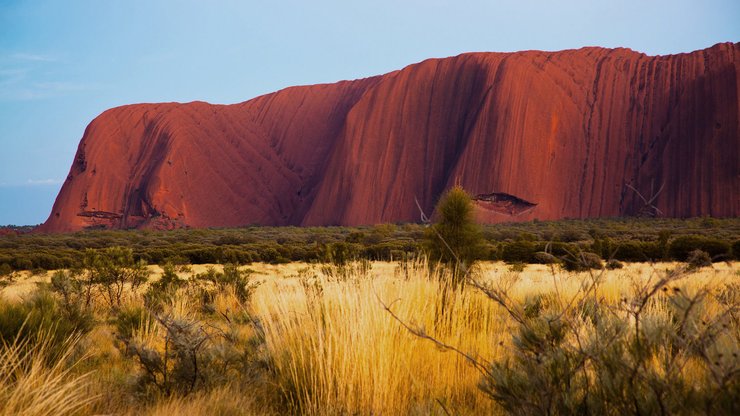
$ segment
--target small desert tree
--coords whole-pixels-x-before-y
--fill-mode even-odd
[[[460,187],[456,186],[448,191],[440,200],[436,209],[438,221],[429,228],[426,233],[426,247],[432,262],[439,262],[450,267],[453,286],[460,286],[464,283],[466,274],[474,262],[481,256],[483,238],[479,225],[475,222],[473,202],[468,194]]]
[[[129,288],[135,292],[139,286],[146,282],[150,273],[143,260],[135,261],[132,249],[123,247],[111,247],[101,251],[89,249],[85,252],[84,265],[88,275],[88,281],[98,286],[104,297],[112,307],[120,307],[125,287]]]

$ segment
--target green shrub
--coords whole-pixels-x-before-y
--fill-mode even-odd
[[[704,267],[708,267],[712,265],[712,260],[710,256],[707,252],[697,249],[689,253],[686,260],[689,269],[694,270],[699,269]]]
[[[698,236],[684,236],[674,239],[669,246],[669,254],[674,260],[681,261],[686,261],[690,253],[695,250],[701,250],[707,253],[715,261],[727,260],[730,256],[731,245],[725,241]]]
[[[172,263],[167,263],[163,268],[163,272],[159,280],[156,281],[149,284],[149,287],[144,295],[145,304],[150,307],[157,310],[159,309],[164,301],[172,297],[176,294],[177,290],[187,284],[187,280],[183,279],[178,276],[176,267]]]
[[[244,351],[237,347],[234,336],[218,336],[218,331],[196,319],[186,319],[163,316],[156,319],[162,330],[162,343],[168,347],[163,350],[139,342],[134,338],[123,338],[126,353],[130,356],[135,357],[142,370],[137,383],[144,394],[155,396],[186,395],[237,379],[243,374],[248,372],[248,365],[252,355],[250,351]]]
[[[601,257],[595,253],[587,252],[579,252],[575,253],[572,253],[562,258],[562,267],[568,271],[585,271],[593,269],[601,269],[603,265]]]
[[[426,234],[426,247],[431,261],[449,265],[452,271],[450,275],[454,286],[463,284],[465,275],[473,263],[481,258],[483,246],[483,240],[481,230],[474,218],[473,203],[469,195],[460,187],[456,186],[443,195],[438,203],[435,211],[439,218],[438,222],[428,228]]]
[[[50,291],[39,289],[32,293],[29,297],[21,302],[10,302],[0,298],[0,342],[11,343],[15,340],[23,341],[27,340],[31,341],[41,334],[48,334],[52,343],[52,349],[56,352],[61,352],[64,347],[66,340],[75,335],[88,333],[93,328],[93,318],[91,314],[87,313],[69,314],[61,305]]]
[[[209,287],[203,288],[203,294],[206,302],[211,302],[218,292],[231,288],[241,302],[247,302],[258,285],[250,280],[251,270],[240,270],[237,265],[231,264],[226,264],[223,268],[223,272],[218,272],[214,267],[209,267],[205,273],[198,274],[194,277],[195,281],[206,282],[210,284]]]
[[[614,259],[609,259],[606,264],[606,268],[610,270],[622,269],[624,267],[623,263],[618,260]]]
[[[520,273],[524,271],[526,267],[527,266],[523,263],[513,263],[509,265],[508,270],[511,272],[516,273]]]
[[[662,260],[664,256],[663,249],[659,242],[627,241],[617,243],[613,253],[604,253],[608,258],[613,254],[613,258],[617,260],[633,262],[649,262]]]
[[[97,286],[111,306],[120,306],[124,290],[128,287],[131,291],[136,291],[138,287],[147,281],[150,273],[143,261],[135,261],[132,249],[120,247],[111,247],[104,250],[96,250],[88,249],[85,253],[84,262],[89,281]]]
[[[532,263],[534,259],[534,256],[539,250],[537,243],[526,241],[516,241],[514,242],[502,243],[501,256],[501,260],[507,263]]]
[[[534,254],[532,261],[533,263],[542,264],[555,264],[561,261],[555,256],[547,252],[539,251]]]
[[[32,261],[28,258],[22,257],[16,257],[13,266],[15,270],[31,270],[34,266]]]
[[[118,336],[124,339],[129,339],[133,336],[134,332],[146,324],[153,324],[153,319],[145,309],[139,306],[134,306],[132,307],[124,308],[119,311],[115,319],[115,325]]]
[[[9,276],[12,272],[13,274],[13,268],[7,263],[1,263],[0,266],[0,277],[4,277]]]

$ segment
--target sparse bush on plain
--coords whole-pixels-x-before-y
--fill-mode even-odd
[[[620,269],[624,268],[624,264],[620,261],[615,259],[609,259],[606,264],[606,268],[609,270],[613,270]]]
[[[560,263],[560,260],[555,256],[553,254],[542,251],[536,252],[533,256],[533,263],[542,264],[555,264]]]
[[[49,290],[39,289],[23,300],[18,302],[13,302],[0,298],[0,341],[7,343],[17,341],[23,345],[33,346],[39,336],[43,336],[45,345],[45,355],[52,359],[62,355],[68,339],[89,332],[94,324],[92,315],[83,311],[76,309],[71,313],[64,308]]]
[[[7,264],[14,270],[82,268],[85,249],[100,250],[118,246],[132,248],[134,260],[163,265],[167,263],[215,264],[263,262],[281,264],[291,261],[325,261],[324,245],[341,242],[352,244],[357,256],[372,260],[391,260],[391,253],[397,250],[412,254],[425,250],[424,237],[427,228],[421,224],[385,225],[378,226],[309,228],[293,227],[248,227],[229,229],[153,231],[129,230],[89,230],[79,233],[54,235],[24,234],[0,237],[0,265]],[[604,259],[615,258],[622,261],[683,261],[690,250],[699,249],[709,252],[716,262],[738,257],[738,249],[727,250],[728,245],[736,244],[740,230],[740,218],[711,219],[716,226],[709,228],[702,226],[703,219],[659,219],[617,218],[549,221],[538,221],[481,226],[484,244],[480,259],[530,263],[536,251],[547,251],[558,257],[562,256],[561,247],[571,251],[579,249],[595,252]],[[681,248],[687,238],[713,241],[715,248],[694,244]],[[521,242],[533,243],[531,250],[522,251]],[[544,250],[548,242],[553,249]]]
[[[707,300],[713,292],[704,288],[691,292],[675,285],[681,273],[672,272],[636,287],[630,299],[623,300],[618,307],[605,307],[597,294],[602,276],[596,276],[582,287],[578,302],[573,304],[554,302],[545,307],[538,301],[517,305],[502,288],[481,286],[482,290],[513,317],[518,329],[512,337],[512,354],[494,362],[484,373],[481,389],[509,413],[519,415],[578,414],[620,415],[625,414],[737,414],[740,408],[737,398],[740,393],[740,336],[730,326],[740,305],[737,301],[731,303],[715,300],[713,313],[707,313]],[[656,309],[660,303],[669,307]]]
[[[236,264],[226,264],[220,272],[213,267],[209,267],[205,273],[197,274],[194,278],[195,281],[207,282],[211,285],[202,288],[203,295],[210,303],[218,293],[228,289],[232,289],[237,297],[242,302],[248,302],[251,295],[258,285],[250,280],[251,271],[247,270],[241,270]]]
[[[697,249],[690,252],[687,257],[686,262],[688,266],[691,270],[695,270],[704,267],[710,267],[712,264],[712,259],[708,253],[702,250]]]
[[[562,257],[562,267],[568,271],[584,271],[596,269],[597,270],[602,268],[603,266],[602,260],[600,256],[594,253],[580,251],[582,252],[571,253]]]
[[[92,284],[96,284],[103,295],[111,306],[121,307],[122,297],[126,288],[136,291],[138,287],[147,281],[150,272],[146,267],[146,263],[140,260],[135,262],[131,248],[113,247],[104,250],[86,250],[84,261],[85,270],[88,274],[88,279]]]
[[[475,221],[472,201],[469,195],[460,187],[456,186],[445,193],[440,200],[436,208],[435,212],[439,219],[436,223],[429,227],[426,233],[426,246],[431,262],[439,262],[450,266],[453,287],[463,285],[465,275],[475,261],[479,260],[482,254],[483,244],[483,239],[480,227]]]
[[[177,290],[187,284],[187,280],[179,277],[177,273],[178,268],[171,263],[168,263],[163,266],[163,271],[158,281],[148,283],[150,284],[144,296],[145,303],[149,308],[159,309],[163,303],[172,298],[176,295]],[[191,270],[186,267],[178,267],[184,272],[188,272]]]

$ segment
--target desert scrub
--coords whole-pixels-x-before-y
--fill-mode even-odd
[[[39,336],[43,336],[44,350],[43,356],[53,361],[58,356],[63,356],[67,348],[67,340],[72,337],[85,334],[91,330],[94,324],[92,315],[77,311],[69,313],[52,293],[43,289],[34,292],[21,301],[10,301],[0,297],[0,341],[7,344],[17,341],[16,345],[28,347],[34,346]]]
[[[740,334],[737,329],[740,304],[735,297],[728,296],[734,286],[687,286],[682,280],[685,270],[680,268],[669,272],[656,272],[643,282],[635,281],[631,293],[623,295],[617,304],[609,304],[600,293],[603,273],[590,274],[569,302],[555,295],[557,301],[544,304],[538,299],[523,303],[512,300],[507,287],[472,283],[506,311],[516,325],[511,341],[511,353],[489,365],[483,372],[481,389],[509,413],[522,415],[569,414],[617,415],[624,414],[736,414],[740,409],[737,399],[740,395]]]
[[[250,300],[256,285],[249,280],[249,271],[241,270],[235,265],[224,265],[222,272],[212,267],[188,280],[179,278],[171,267],[166,267],[161,279],[153,283],[154,287],[165,289],[170,293],[163,297],[154,297],[151,287],[138,302],[120,309],[115,322],[116,334],[121,343],[122,353],[136,363],[140,369],[136,382],[137,394],[147,401],[162,397],[183,397],[198,392],[206,392],[214,388],[238,384],[251,378],[262,364],[256,355],[261,346],[261,334],[248,310]]]

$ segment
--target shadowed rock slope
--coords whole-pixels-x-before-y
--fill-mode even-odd
[[[626,49],[587,48],[557,52],[473,53],[442,59],[430,59],[389,74],[361,80],[290,88],[234,105],[214,105],[201,102],[128,105],[105,111],[87,127],[70,171],[48,219],[38,230],[48,232],[74,231],[90,227],[123,228],[157,228],[262,225],[350,225],[419,220],[418,204],[429,214],[443,191],[456,183],[478,197],[478,216],[485,222],[634,215],[693,216],[736,216],[740,213],[739,44],[725,43],[697,52],[667,56],[649,56]]]

